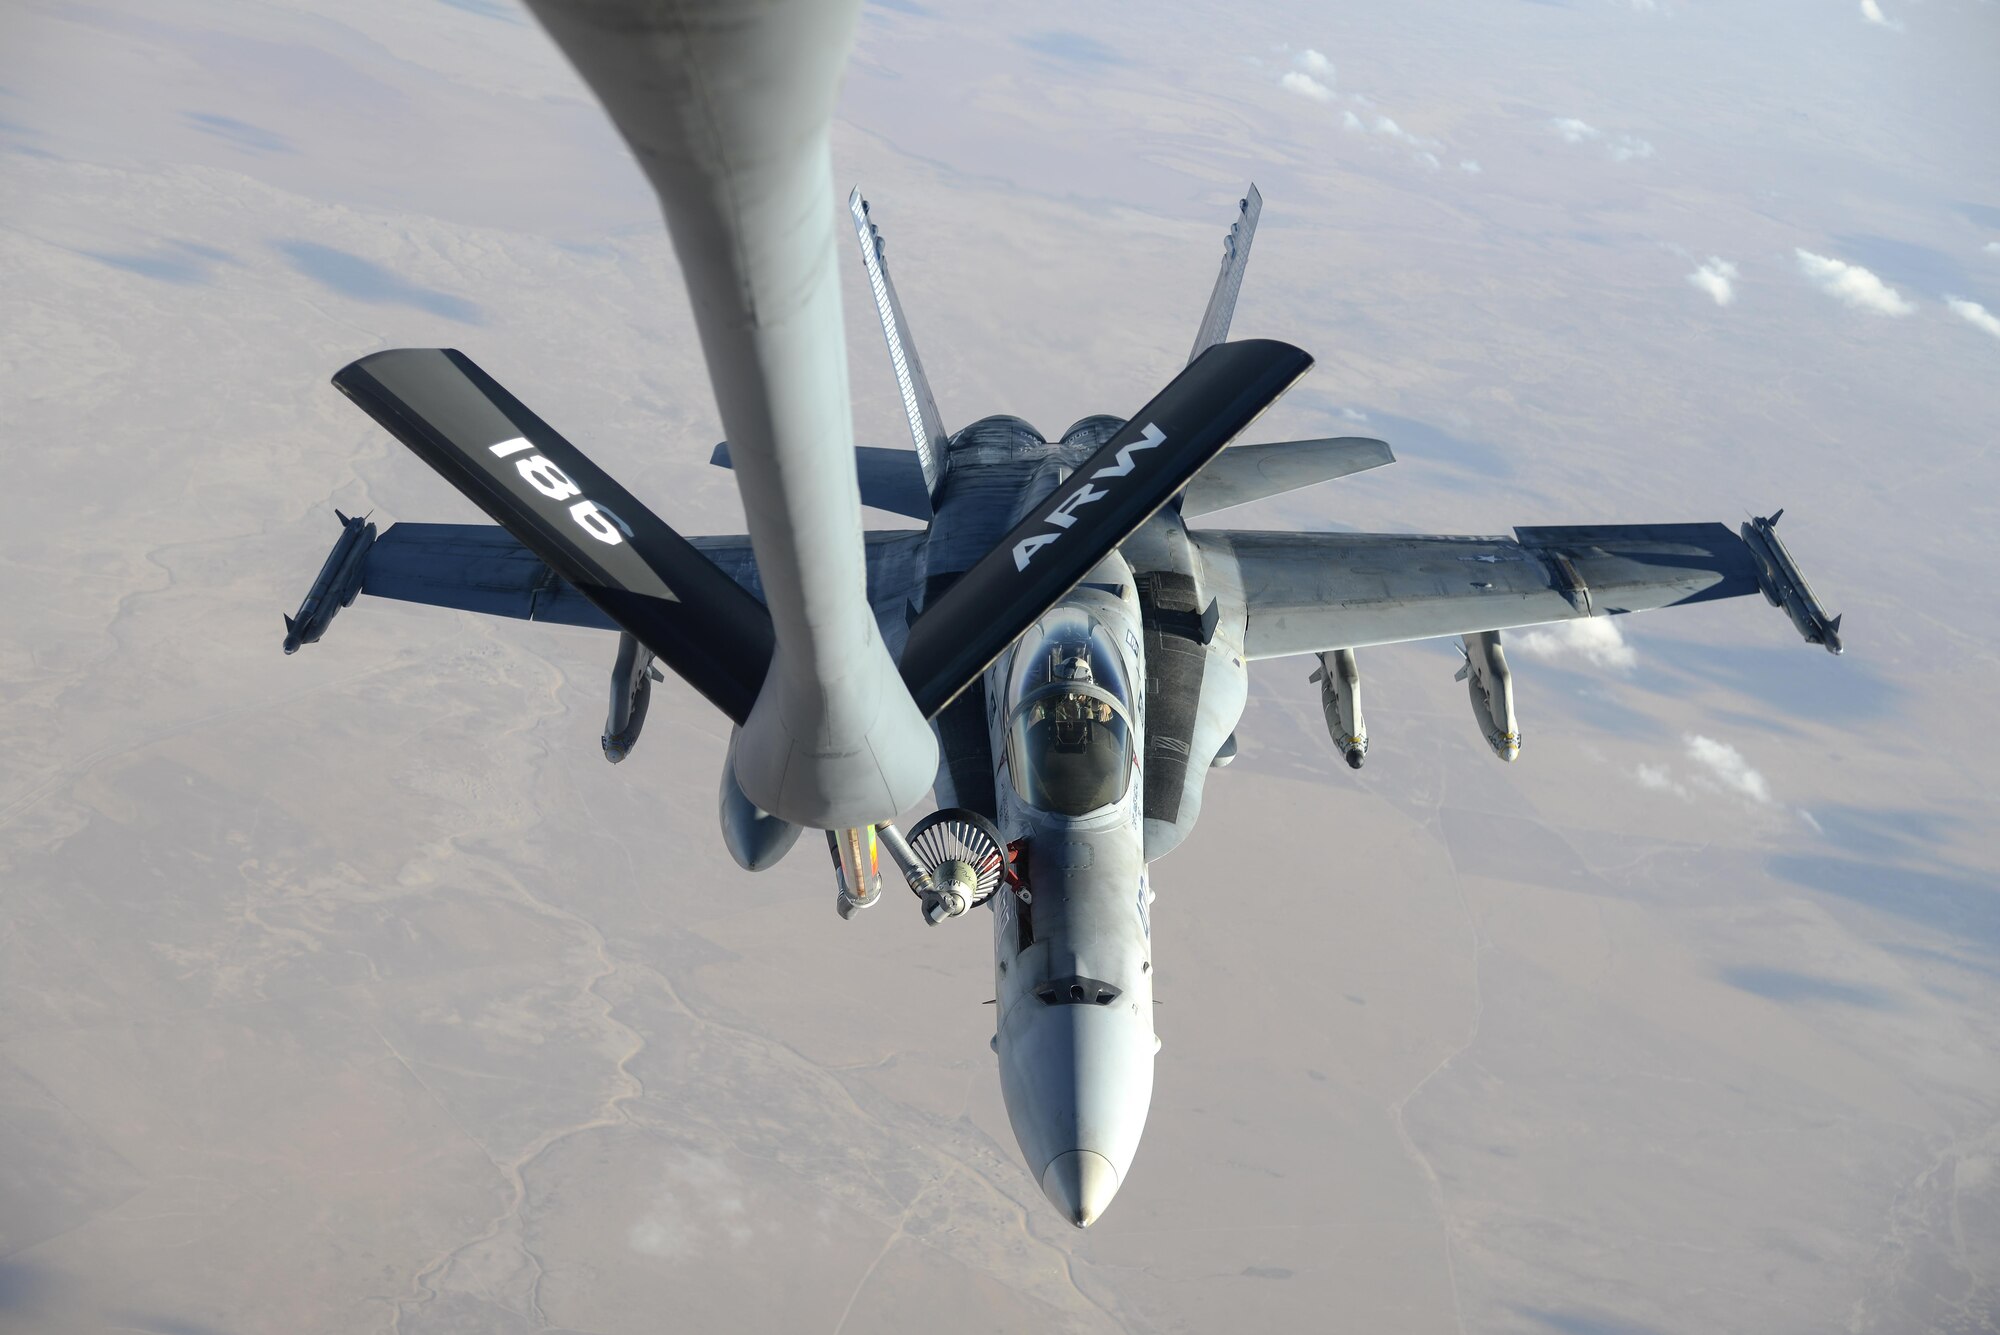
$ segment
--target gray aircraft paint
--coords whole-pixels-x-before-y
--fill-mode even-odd
[[[1760,591],[1759,554],[1721,524],[1520,528],[1514,538],[1332,533],[1302,534],[1189,529],[1185,503],[1159,510],[1041,619],[1084,613],[1113,638],[1130,682],[1131,779],[1115,802],[1067,816],[1024,801],[1009,766],[1006,739],[1020,657],[1038,644],[1032,629],[934,720],[940,761],[933,777],[940,806],[966,806],[994,818],[1007,841],[1022,841],[1026,898],[1005,887],[993,897],[997,1052],[1008,1112],[1029,1168],[1063,1216],[1082,1227],[1096,1218],[1127,1177],[1149,1110],[1154,1061],[1149,864],[1174,850],[1195,826],[1209,774],[1232,756],[1252,659],[1314,653],[1346,683],[1353,717],[1328,709],[1336,747],[1349,749],[1341,724],[1362,731],[1353,647],[1456,635],[1481,648],[1481,686],[1493,697],[1499,629],[1697,602]],[[947,438],[928,529],[865,534],[866,601],[888,655],[900,656],[912,618],[1031,514],[1126,423],[1103,415],[1084,418],[1052,442],[1019,417],[984,417]],[[394,524],[367,551],[363,593],[609,629],[614,624],[503,531],[475,526]],[[1346,439],[1230,448],[1183,491],[1231,505],[1390,461],[1381,442]],[[736,733],[718,804],[726,845],[746,869],[771,866],[793,845],[800,827],[751,799],[737,782]],[[751,539],[713,536],[689,544],[743,588],[769,603],[769,587]],[[1511,705],[1486,707],[1473,689],[1481,731],[1513,731]],[[1811,594],[1786,552],[1783,588],[1764,589],[1775,604],[1796,585],[1800,607]],[[902,496],[910,490],[884,454],[870,469]],[[1838,627],[1811,601],[1801,631]],[[929,397],[914,355],[912,388]],[[915,352],[896,306],[899,339]]]
[[[998,798],[997,821],[1007,841],[1027,841],[1026,897],[1004,887],[992,900],[996,981],[996,1051],[1009,1119],[1031,1172],[1056,1208],[1080,1228],[1095,1222],[1129,1172],[1150,1107],[1155,1049],[1147,872],[1142,827],[1145,700],[1139,605],[1130,568],[1115,554],[987,673],[988,736]],[[1071,817],[1038,809],[1026,801],[1009,767],[1008,727],[1021,704],[1011,685],[1044,644],[1037,631],[1066,614],[1079,614],[1100,630],[1133,684],[1130,741],[1134,762],[1116,801]]]
[[[725,0],[669,0],[649,5],[530,0],[531,9],[602,102],[655,187],[680,260],[732,457],[777,644],[770,671],[733,751],[737,782],[754,805],[800,825],[852,827],[893,817],[921,799],[936,767],[936,747],[868,611],[843,325],[836,270],[836,227],[827,130],[860,5],[859,0],[789,0],[750,7]]]
[[[1261,214],[1261,194],[1253,183],[1239,202],[1239,216],[1224,238],[1224,252],[1217,277],[1194,340],[1189,356],[1190,363],[1209,347],[1226,339]]]
[[[990,797],[1004,836],[1027,843],[1027,892],[995,895],[996,1051],[1014,1133],[1045,1194],[1079,1228],[1094,1222],[1127,1176],[1151,1100],[1153,1048],[1148,863],[1177,847],[1198,816],[1207,773],[1229,747],[1247,695],[1246,660],[1657,607],[1763,589],[1809,636],[1838,652],[1838,619],[1826,619],[1766,523],[1731,546],[1721,528],[1519,530],[1519,541],[1187,533],[1177,506],[1155,515],[1048,615],[1086,617],[1113,637],[1129,674],[1131,771],[1117,801],[1063,816],[1028,803],[1005,770],[1021,657],[1041,647],[1033,629],[936,720],[936,748],[870,611],[832,234],[827,126],[860,1],[785,0],[752,9],[723,0],[666,0],[650,5],[529,0],[530,7],[604,103],[657,190],[683,268],[736,471],[775,644],[769,675],[732,745],[719,811],[733,855],[752,868],[783,855],[796,825],[853,826],[901,813],[930,785],[959,802]],[[938,459],[942,424],[859,192],[849,202],[935,518],[908,588],[914,608],[969,569],[1118,422],[1082,422],[1053,447],[1018,420],[989,419],[959,434]],[[1388,461],[1380,442],[1280,446],[1191,487],[1195,514]],[[1245,195],[1189,358],[1226,338],[1262,206],[1254,185]],[[975,710],[987,714],[984,758]]]

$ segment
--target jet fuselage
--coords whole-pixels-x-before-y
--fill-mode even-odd
[[[1155,1051],[1149,860],[1175,845],[1193,822],[1207,768],[1235,727],[1248,691],[1240,652],[1223,642],[1215,615],[1201,616],[1200,573],[1170,507],[1126,545],[1144,556],[1143,569],[1114,552],[989,668],[981,685],[936,720],[941,743],[940,801],[989,812],[1014,852],[1017,879],[993,897],[997,1052],[1003,1096],[1027,1166],[1056,1208],[1080,1228],[1095,1221],[1128,1175],[1149,1112]],[[955,435],[926,550],[927,588],[950,581],[955,560],[980,555],[1123,423],[1111,417],[1086,418],[1053,444],[1016,418],[985,418]]]

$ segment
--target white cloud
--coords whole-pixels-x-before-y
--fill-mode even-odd
[[[1388,137],[1421,149],[1434,150],[1443,146],[1441,142],[1435,139],[1415,134],[1406,130],[1390,117],[1378,115],[1372,127],[1373,133]]]
[[[1606,132],[1580,119],[1565,117],[1549,121],[1551,128],[1566,143],[1574,145],[1604,140],[1611,160],[1621,162],[1650,158],[1656,155],[1656,148],[1648,141],[1632,134],[1619,134],[1614,138],[1606,140]]]
[[[1628,671],[1637,665],[1636,652],[1627,644],[1615,622],[1605,617],[1591,617],[1555,623],[1516,635],[1510,642],[1521,652],[1546,662],[1577,658],[1597,667]]]
[[[1948,308],[1975,327],[2000,339],[2000,319],[1980,304],[1969,299],[1947,296],[1945,301]]]
[[[1350,407],[1341,406],[1335,410],[1344,420],[1356,423],[1364,423],[1370,420],[1367,413]]]
[[[1653,145],[1645,139],[1629,135],[1620,135],[1615,143],[1610,146],[1609,152],[1613,160],[1620,162],[1647,159],[1655,156],[1656,151]]]
[[[1694,769],[1693,775],[1678,774],[1666,764],[1640,763],[1631,775],[1645,789],[1672,795],[1684,801],[1694,801],[1698,792],[1739,798],[1754,806],[1785,810],[1775,799],[1768,781],[1733,745],[1704,735],[1684,733],[1685,752]],[[1805,809],[1793,809],[1803,823],[1816,832],[1822,832],[1819,823]]]
[[[1993,241],[1985,244],[1982,248],[1986,253],[2000,255],[2000,241]]]
[[[1438,167],[1442,165],[1435,156],[1435,152],[1445,147],[1442,141],[1408,131],[1393,119],[1385,115],[1375,117],[1372,123],[1365,121],[1352,110],[1343,110],[1341,119],[1343,127],[1347,132],[1372,134],[1395,140],[1418,150],[1414,160],[1428,167]]]
[[[1332,90],[1308,74],[1296,70],[1286,72],[1279,80],[1280,87],[1286,90],[1313,100],[1323,102],[1330,101],[1333,95]]]
[[[722,1235],[738,1248],[751,1241],[753,1234],[740,1180],[724,1163],[707,1156],[688,1154],[677,1164],[668,1167],[667,1180],[644,1215],[628,1227],[627,1246],[641,1254],[670,1259],[686,1258],[702,1248],[704,1243]]]
[[[1685,737],[1688,757],[1708,772],[1704,777],[1723,789],[1764,805],[1772,803],[1773,799],[1768,783],[1762,774],[1754,769],[1737,749],[1727,743],[1697,734],[1690,734]]]
[[[1325,80],[1331,81],[1334,75],[1334,67],[1330,59],[1316,50],[1308,48],[1301,51],[1296,58],[1297,62],[1302,69]]]
[[[1866,268],[1801,249],[1795,251],[1801,272],[1825,293],[1838,299],[1848,306],[1874,314],[1900,317],[1912,313],[1916,307]]]
[[[1673,778],[1665,766],[1642,764],[1636,766],[1635,777],[1642,786],[1655,791],[1669,792],[1685,800],[1691,800],[1691,794],[1685,785]]]
[[[1483,170],[1480,164],[1475,160],[1461,160],[1458,164],[1459,170],[1468,174],[1480,174]]]
[[[1900,32],[1902,24],[1892,21],[1885,16],[1877,0],[1860,0],[1860,12],[1866,22]]]
[[[1686,276],[1686,281],[1713,299],[1717,305],[1725,307],[1733,303],[1735,297],[1733,281],[1739,274],[1735,265],[1718,257],[1712,256]]]
[[[676,1258],[689,1253],[698,1235],[696,1226],[686,1218],[677,1200],[672,1195],[662,1195],[644,1215],[630,1226],[627,1239],[628,1247],[641,1254],[665,1258]]]

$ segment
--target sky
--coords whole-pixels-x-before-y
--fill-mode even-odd
[[[1212,777],[1200,829],[1152,872],[1162,1054],[1147,1139],[1111,1213],[1086,1234],[1054,1216],[1018,1161],[989,1051],[991,964],[984,921],[929,929],[895,903],[843,924],[814,848],[757,877],[728,861],[714,823],[725,726],[689,691],[662,686],[634,757],[614,769],[597,752],[612,645],[598,634],[362,600],[296,658],[277,645],[344,512],[467,523],[477,514],[327,384],[341,364],[385,346],[458,346],[687,533],[742,525],[678,270],[639,171],[551,45],[511,0],[351,4],[155,2],[10,7],[0,18],[0,393],[8,470],[0,515],[0,1326],[29,1331],[483,1330],[810,1329],[1329,1329],[1630,1335],[1707,1331],[1971,1332],[2000,1328],[2000,856],[1991,783],[2000,598],[1983,574],[2000,485],[2000,175],[1991,0],[1601,0],[1373,5],[866,6],[832,138],[836,182],[864,187],[947,423],[1011,411],[1046,431],[1144,402],[1184,361],[1238,197],[1255,180],[1266,202],[1233,332],[1304,345],[1317,368],[1254,428],[1257,440],[1361,433],[1390,441],[1396,465],[1210,517],[1217,526],[1497,533],[1525,524],[1725,520],[1773,511],[1849,646],[1831,659],[1755,598],[1508,637],[1526,746],[1512,767],[1488,754],[1443,643],[1362,652],[1371,754],[1353,773],[1325,735],[1308,662],[1258,664],[1233,766]],[[858,440],[897,444],[901,412],[857,263],[843,275]]]

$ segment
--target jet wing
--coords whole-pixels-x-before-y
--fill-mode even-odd
[[[517,619],[612,630],[620,627],[511,534],[496,525],[403,522],[389,526],[368,550],[360,592],[376,597]],[[923,535],[913,530],[865,533],[869,597],[884,637],[892,651],[899,651],[907,632],[907,598],[917,582],[917,561]],[[761,602],[763,593],[749,539],[741,536],[689,537],[689,544]]]
[[[376,597],[479,612],[497,616],[615,630],[617,625],[504,529],[497,526],[430,523],[394,523],[369,550],[360,591]]]
[[[1202,548],[1210,595],[1243,609],[1245,657],[1257,659],[1512,628],[1597,615],[1610,615],[1751,594],[1759,590],[1754,557],[1739,537],[1721,523],[1517,528],[1514,538],[1417,535],[1208,531],[1188,534]]]

